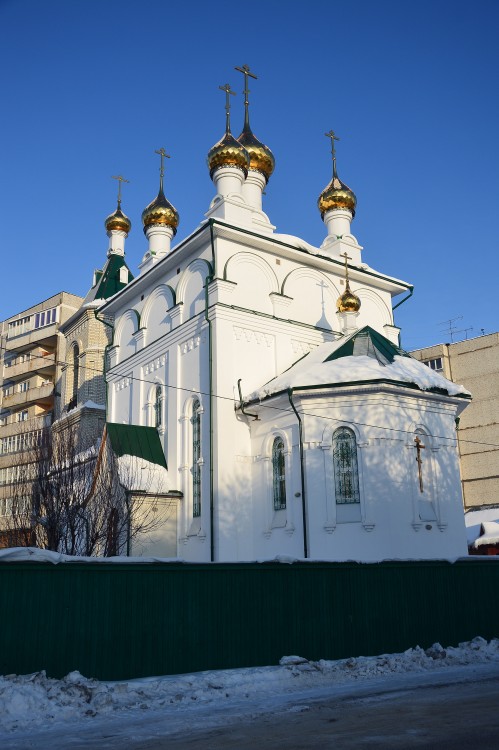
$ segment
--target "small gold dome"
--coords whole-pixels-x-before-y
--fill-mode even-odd
[[[226,132],[223,138],[210,149],[207,156],[207,163],[210,170],[210,177],[212,177],[215,170],[221,167],[233,167],[242,169],[246,177],[250,163],[250,158],[245,148],[234,138],[230,132]]]
[[[245,127],[237,140],[248,152],[250,161],[248,169],[260,172],[264,175],[267,183],[275,168],[275,159],[270,149],[264,144],[258,140],[249,127]]]
[[[350,289],[349,285],[347,283],[347,287],[341,296],[337,299],[337,309],[339,313],[348,312],[358,312],[361,306],[361,302],[358,296],[353,293]]]
[[[142,211],[142,222],[144,226],[144,234],[148,226],[154,225],[171,226],[175,236],[179,222],[179,214],[172,204],[166,198],[161,187],[158,196]]]
[[[356,202],[356,197],[352,190],[335,175],[327,186],[320,195],[318,201],[318,206],[323,219],[326,212],[333,209],[345,209],[350,211],[353,217],[355,216]]]
[[[116,210],[116,211],[108,216],[105,221],[105,227],[108,232],[113,230],[122,231],[129,233],[131,229],[131,222],[129,218],[121,211],[120,204]]]

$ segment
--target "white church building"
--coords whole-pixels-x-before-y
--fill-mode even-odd
[[[369,267],[362,260],[362,248],[350,229],[357,205],[354,193],[337,175],[334,132],[330,133],[334,175],[317,202],[325,225],[325,241],[317,248],[298,237],[278,233],[262,208],[262,193],[274,169],[274,156],[250,129],[247,79],[250,71],[245,66],[245,124],[239,139],[231,136],[228,86],[225,135],[207,154],[215,194],[201,225],[178,245],[172,245],[180,215],[164,196],[162,149],[159,194],[141,215],[148,246],[137,277],[100,307],[100,316],[114,319],[114,335],[107,368],[108,422],[156,427],[165,452],[170,491],[178,494],[176,514],[139,551],[146,555],[175,556],[194,561],[239,561],[289,556],[295,558],[371,561],[394,558],[455,558],[467,553],[456,440],[456,419],[469,401],[469,393],[399,349],[399,330],[394,323],[393,300],[411,292],[411,285]]]

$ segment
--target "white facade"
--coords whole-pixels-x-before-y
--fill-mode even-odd
[[[328,560],[456,557],[467,553],[453,420],[465,404],[462,393],[445,394],[446,380],[440,377],[438,393],[419,388],[412,382],[364,382],[357,376],[311,390],[307,381],[268,395],[261,388],[319,345],[330,345],[367,325],[398,347],[399,330],[394,323],[391,298],[408,292],[411,285],[377,272],[361,262],[361,248],[349,229],[353,214],[346,210],[328,211],[324,217],[328,235],[319,249],[294,236],[278,234],[260,207],[264,181],[257,172],[227,167],[216,170],[212,178],[218,191],[200,228],[157,260],[143,263],[142,274],[100,309],[116,319],[108,373],[108,422],[158,426],[166,456],[171,490],[182,491],[177,518],[178,557],[198,561],[251,560],[286,555]],[[343,425],[355,434],[360,498],[354,503],[336,503],[332,446],[335,429]],[[285,507],[276,510],[272,450],[276,437],[283,439],[285,470]],[[345,289],[344,252],[348,254],[350,288],[361,301],[360,312],[337,313],[336,302]],[[421,435],[425,488],[420,492],[415,436]],[[351,371],[353,357],[344,358],[344,367]],[[239,386],[245,400],[241,409]],[[142,552],[154,555],[154,547]]]

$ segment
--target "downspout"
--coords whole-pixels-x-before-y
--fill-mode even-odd
[[[209,218],[210,238],[212,257],[212,271],[211,275],[207,276],[205,284],[205,319],[208,325],[209,368],[208,374],[209,378],[209,438],[210,460],[210,477],[209,481],[210,493],[210,560],[214,563],[215,557],[214,532],[214,466],[213,435],[213,360],[212,351],[213,347],[212,338],[212,323],[209,317],[209,297],[208,286],[215,276],[215,254],[214,243],[213,220]]]
[[[250,413],[245,410],[244,403],[242,395],[241,387],[241,383],[242,379],[240,378],[237,383],[239,395],[240,403],[239,407],[243,415],[251,417],[256,421],[260,419],[258,415],[254,413]]]
[[[459,463],[460,480],[461,484],[463,503],[465,510],[466,508],[465,485],[462,475],[462,458],[461,451],[458,428],[459,428],[459,417],[456,417],[455,421],[456,431],[456,441]],[[450,343],[443,344],[446,348],[447,358],[449,370],[449,379],[453,381],[451,362]]]
[[[412,296],[414,291],[414,287],[412,286],[410,287],[409,288],[409,294],[401,300],[394,306],[392,308],[392,312],[400,306],[405,302]]]
[[[306,504],[304,468],[303,443],[302,420],[294,405],[292,398],[293,389],[289,388],[287,392],[290,404],[298,420],[299,432],[299,443],[300,461],[301,483],[302,509],[303,535],[304,558],[308,558],[308,545],[307,538],[308,534],[307,527]]]
[[[413,294],[414,290],[414,286],[410,286],[409,289],[409,294],[401,300],[394,306],[392,308],[392,317],[395,324],[395,320],[393,316],[393,312],[401,305],[405,302],[410,299],[410,298]],[[400,348],[401,345],[401,340],[400,331],[399,329],[398,338],[398,342]]]

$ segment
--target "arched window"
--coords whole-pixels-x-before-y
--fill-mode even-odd
[[[192,466],[193,488],[193,517],[199,517],[201,514],[201,467],[199,461],[201,457],[201,428],[200,403],[198,399],[193,402],[192,413]]]
[[[272,465],[273,487],[273,499],[274,511],[282,510],[286,508],[285,466],[284,443],[281,437],[276,437],[273,443],[272,450]]]
[[[346,427],[341,427],[334,432],[333,437],[333,459],[335,483],[335,487],[336,505],[360,503],[359,478],[358,470],[357,449],[355,434],[352,430]]]
[[[72,348],[72,386],[71,397],[68,404],[68,410],[74,409],[78,403],[79,370],[79,346],[75,343]]]
[[[162,425],[163,399],[163,393],[161,385],[157,385],[155,389],[154,408],[154,424],[156,428],[160,428]]]

